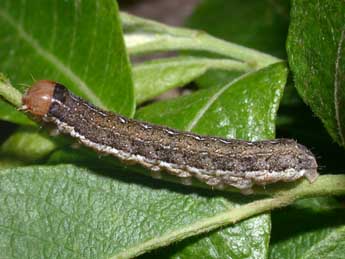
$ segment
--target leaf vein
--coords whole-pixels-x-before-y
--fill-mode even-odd
[[[216,100],[230,87],[248,75],[250,73],[247,73],[239,77],[227,84],[214,94],[205,104],[194,117],[187,126],[186,129],[188,131],[192,131],[196,125],[201,119]]]

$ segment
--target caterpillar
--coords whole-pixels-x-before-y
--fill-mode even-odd
[[[264,185],[279,182],[290,182],[305,177],[312,183],[317,177],[317,163],[313,154],[304,146],[291,139],[278,139],[253,142],[235,139],[227,139],[185,132],[132,119],[98,108],[74,94],[61,84],[46,80],[41,80],[32,85],[24,95],[22,101],[24,110],[45,122],[54,124],[60,132],[68,134],[86,146],[100,152],[112,155],[125,163],[137,163],[154,172],[167,173],[180,179],[185,183],[192,179],[196,179],[210,186],[220,189],[227,187],[238,188],[244,194],[252,193],[253,185]]]

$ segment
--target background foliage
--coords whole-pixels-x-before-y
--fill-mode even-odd
[[[12,85],[22,92],[36,79],[48,78],[61,82],[74,92],[100,107],[143,120],[176,128],[208,135],[255,140],[274,138],[275,135],[295,138],[310,147],[317,156],[322,173],[344,174],[343,158],[344,154],[344,80],[345,68],[343,60],[345,20],[345,3],[338,1],[247,1],[203,0],[195,9],[186,24],[190,29],[172,27],[120,12],[114,0],[50,1],[39,0],[21,1],[3,0],[0,5],[0,70],[10,78]],[[53,138],[7,102],[0,101],[1,130],[0,166],[0,249],[4,258],[128,258],[146,253],[141,257],[203,258],[342,258],[345,251],[345,231],[344,204],[342,198],[315,198],[303,199],[282,210],[259,214],[272,208],[281,197],[290,197],[289,203],[300,197],[297,191],[305,185],[292,185],[292,191],[286,195],[267,189],[268,194],[277,194],[270,200],[255,195],[247,197],[237,194],[183,186],[154,179],[141,175],[150,173],[138,167],[126,167],[110,158],[102,157],[84,148],[76,150],[71,147],[72,141],[62,136]],[[155,99],[159,94],[185,85],[177,98],[166,100]],[[20,93],[9,99],[10,83],[1,77],[0,92],[7,101],[15,100]],[[342,178],[334,183],[323,177],[325,185],[339,188],[334,193],[344,193]],[[230,220],[239,211],[247,212],[252,203],[254,208],[252,214]],[[167,56],[147,55],[167,51]],[[258,209],[264,204],[273,204],[265,209]],[[311,196],[319,196],[326,192],[316,192]],[[233,225],[227,225],[240,219],[246,219]]]

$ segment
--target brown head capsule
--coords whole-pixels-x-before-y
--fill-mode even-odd
[[[53,98],[56,83],[51,81],[45,80],[40,80],[42,81],[37,81],[34,85],[30,87],[26,93],[24,95],[22,99],[23,107],[23,109],[28,111],[34,115],[38,116],[42,116],[46,115],[49,111]]]

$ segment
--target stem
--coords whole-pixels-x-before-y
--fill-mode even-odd
[[[132,35],[125,35],[125,38],[128,51],[131,55],[135,55],[144,54],[162,51],[190,50],[201,51],[206,51],[218,54],[245,62],[252,67],[256,69],[262,68],[271,64],[281,61],[281,60],[270,55],[248,48],[216,38],[202,32],[194,32],[194,35],[192,35],[188,38],[185,37],[161,36],[156,37],[143,34],[141,35],[142,39],[149,37],[146,43],[131,46],[128,42],[131,40]],[[138,35],[135,35],[135,40],[139,40]]]
[[[121,13],[121,18],[125,34],[125,39],[127,48],[130,54],[134,55],[150,53],[160,51],[185,50],[207,51],[218,54],[245,62],[255,69],[261,68],[281,60],[279,59],[267,54],[242,46],[216,38],[202,31],[172,27],[153,21],[141,18],[131,15],[125,13]]]
[[[240,71],[247,72],[252,71],[252,68],[246,63],[229,59],[205,58],[193,57],[185,56],[187,57],[171,58],[164,58],[158,59],[154,61],[149,61],[141,63],[137,65],[133,66],[133,71],[138,71],[150,68],[151,69],[157,69],[161,68],[165,66],[174,66],[197,65],[201,67],[205,67],[208,69],[217,69],[229,71]]]
[[[196,58],[198,59],[193,59],[192,58],[191,63],[199,62],[203,64],[207,65],[208,69],[216,69],[228,71],[239,71],[248,72],[252,70],[252,69],[248,64],[241,62],[233,60],[227,59],[222,59],[202,58]],[[188,62],[189,61],[185,62],[188,63]]]
[[[13,87],[8,78],[7,78],[2,74],[0,72],[0,96],[1,96],[7,101],[11,104],[18,108],[22,105],[22,94],[17,89]]]
[[[248,218],[271,210],[289,205],[295,201],[302,198],[331,195],[345,195],[345,175],[325,175],[319,177],[315,183],[309,184],[306,180],[297,185],[294,189],[283,191],[276,193],[274,197],[255,201],[235,208],[233,208],[209,218],[202,220],[178,230],[170,232],[165,235],[148,241],[137,246],[132,247],[121,253],[114,256],[113,258],[129,258],[137,256],[151,250],[179,241],[188,237],[211,231],[217,228],[232,224]]]
[[[228,59],[198,58],[200,57],[181,56],[181,57],[168,58],[156,59],[158,60],[144,62],[134,66],[132,70],[133,73],[136,101],[138,105],[157,96],[171,89],[185,85],[195,80],[210,70],[217,69],[225,71],[232,71],[249,72],[253,69],[245,63]]]

